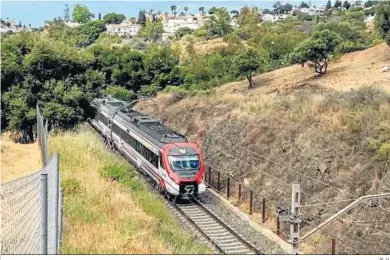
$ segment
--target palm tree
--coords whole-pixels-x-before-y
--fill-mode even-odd
[[[204,7],[202,6],[200,7],[199,8],[199,12],[203,14],[204,12]]]
[[[229,13],[232,14],[234,16],[236,16],[240,13],[236,10],[233,10]]]
[[[164,12],[165,17],[167,20],[168,16],[168,12]]]
[[[170,5],[170,8],[172,12],[173,13],[174,13],[176,9],[176,5],[172,5],[171,7]]]
[[[149,11],[149,15],[152,15],[153,13],[153,9],[150,9]]]
[[[180,16],[184,16],[186,14],[183,12],[184,11],[180,12]]]
[[[185,14],[187,17],[187,12],[189,8],[190,7],[186,6],[184,8]]]

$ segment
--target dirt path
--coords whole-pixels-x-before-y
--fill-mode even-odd
[[[1,184],[27,175],[39,171],[42,167],[40,149],[38,143],[28,144],[22,144],[14,143],[11,139],[8,132],[6,132],[1,134]]]

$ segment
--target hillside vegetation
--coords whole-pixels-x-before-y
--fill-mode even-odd
[[[77,132],[66,132],[49,138],[50,153],[60,153],[61,186],[65,194],[64,203],[64,229],[61,253],[66,254],[199,254],[211,253],[205,245],[198,244],[190,234],[181,229],[177,219],[168,210],[158,196],[150,191],[144,181],[134,169],[124,160],[106,150],[96,133],[88,128]]]
[[[265,73],[255,78],[258,88],[248,91],[246,81],[225,84],[213,91],[195,93],[177,90],[171,93],[160,93],[156,100],[158,107],[146,102],[138,105],[139,109],[161,118],[167,123],[191,139],[200,143],[207,162],[225,174],[230,174],[241,181],[245,178],[249,181],[251,188],[259,194],[266,194],[266,198],[272,201],[272,205],[290,205],[290,185],[284,185],[296,182],[301,183],[304,192],[303,203],[308,204],[346,200],[369,194],[390,191],[390,73],[380,73],[381,66],[390,63],[390,48],[386,45],[380,45],[367,50],[348,54],[331,64],[326,75],[320,78],[308,76],[301,67],[296,65]],[[336,223],[308,239],[303,249],[308,253],[329,253],[330,238],[338,238],[349,243],[338,243],[338,253],[385,253],[390,242],[377,228],[384,232],[390,231],[388,225],[378,223],[376,227]],[[305,222],[301,224],[303,234],[347,204],[321,205],[302,209]],[[372,217],[383,222],[390,217],[389,213],[379,208],[368,209],[364,204],[342,218],[347,222],[352,220],[372,221]],[[389,208],[389,201],[382,200],[382,207]],[[364,243],[358,242],[361,236],[365,237]]]
[[[60,17],[47,22],[44,28],[12,34],[4,34],[1,38],[2,51],[1,56],[2,65],[1,76],[2,94],[1,105],[1,127],[11,131],[15,141],[29,143],[34,141],[35,129],[35,108],[39,105],[44,117],[48,119],[50,128],[70,129],[95,114],[90,104],[93,98],[101,96],[105,93],[123,99],[130,100],[135,99],[137,95],[153,95],[159,90],[179,87],[188,91],[210,90],[225,83],[247,78],[250,88],[255,87],[254,75],[295,64],[310,66],[311,70],[303,69],[303,73],[313,76],[314,70],[318,75],[328,78],[327,67],[337,62],[337,58],[343,54],[372,47],[388,39],[388,3],[383,3],[371,11],[378,14],[375,23],[375,30],[369,30],[364,22],[366,13],[360,8],[351,8],[343,12],[336,7],[321,15],[313,16],[296,13],[285,19],[274,23],[262,21],[259,8],[244,6],[235,14],[229,13],[225,7],[214,7],[209,10],[209,18],[202,27],[196,30],[184,29],[177,32],[174,38],[168,41],[161,41],[161,34],[163,29],[161,17],[146,21],[145,12],[141,10],[138,19],[131,19],[142,26],[139,37],[124,39],[106,34],[105,27],[107,23],[119,23],[125,19],[124,15],[112,13],[94,20],[95,15],[85,5],[76,5],[72,12],[72,19],[81,23],[79,27],[68,27],[65,22],[70,20],[70,9],[66,8],[64,18]],[[277,3],[274,10],[278,14],[286,12],[291,6]],[[237,24],[236,28],[231,25],[233,19]],[[331,72],[336,73],[337,67]]]

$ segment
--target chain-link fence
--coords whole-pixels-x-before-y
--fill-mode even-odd
[[[0,200],[1,206],[1,217],[0,250],[0,254],[58,254],[61,245],[62,235],[62,205],[63,199],[60,187],[59,157],[58,153],[50,159],[47,146],[47,133],[43,123],[43,118],[40,114],[37,107],[37,137],[42,153],[42,159],[44,163],[44,167],[41,171],[19,179],[6,183],[1,186]]]

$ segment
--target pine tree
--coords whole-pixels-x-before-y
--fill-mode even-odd
[[[146,19],[145,10],[140,10],[142,11],[139,11],[138,19],[138,23],[143,26],[145,26],[146,23]]]
[[[326,7],[326,10],[332,9],[330,8],[332,7],[331,0],[328,0]]]
[[[68,5],[69,4],[64,5],[66,6],[64,10],[64,19],[65,21],[69,21],[70,19],[70,11]]]

